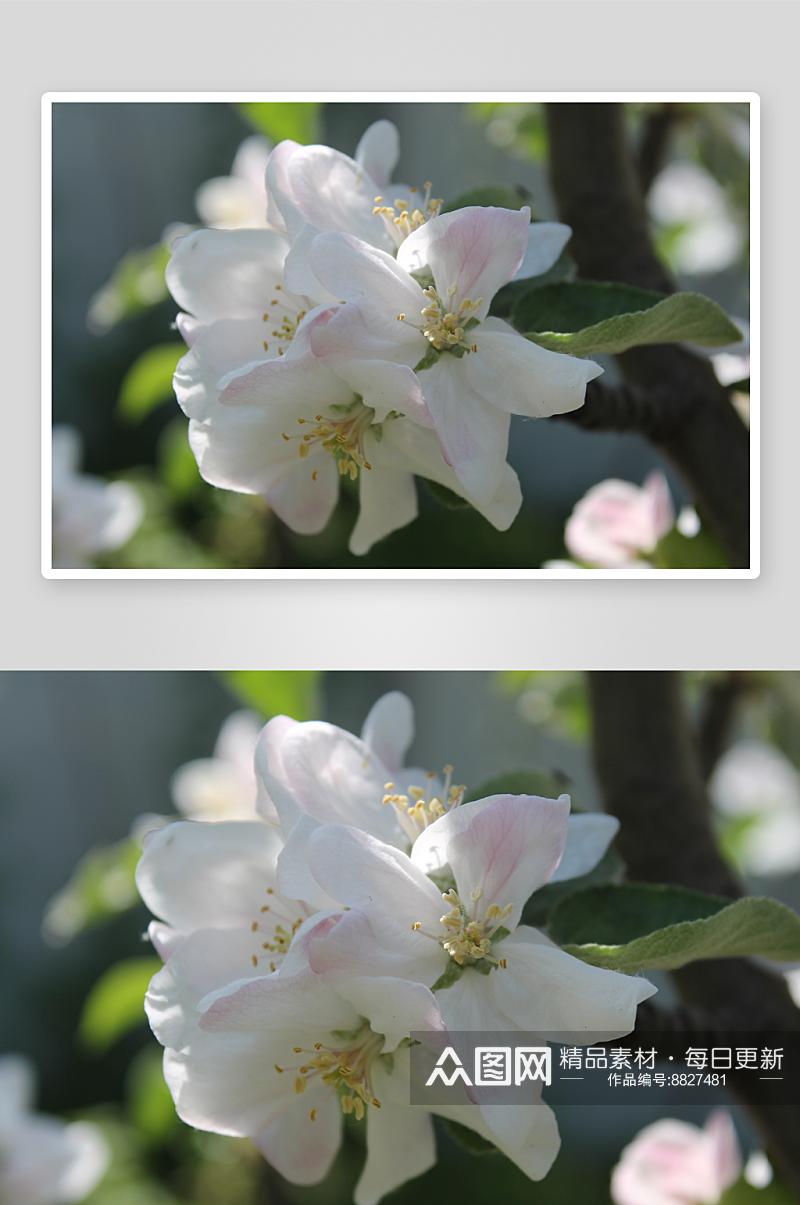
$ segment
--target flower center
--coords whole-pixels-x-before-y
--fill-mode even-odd
[[[334,1093],[340,1095],[342,1109],[345,1114],[354,1114],[358,1120],[364,1119],[365,1105],[381,1106],[372,1089],[371,1068],[374,1058],[380,1054],[385,1038],[365,1026],[356,1031],[348,1032],[334,1031],[332,1036],[342,1040],[333,1046],[321,1042],[315,1043],[312,1050],[297,1046],[293,1047],[294,1054],[305,1054],[309,1056],[303,1064],[295,1067],[281,1067],[275,1063],[275,1072],[295,1071],[294,1088],[298,1095],[304,1093],[308,1084],[318,1079],[331,1089],[325,1103]],[[311,1121],[316,1120],[317,1108],[310,1110]]]
[[[262,319],[263,323],[273,323],[277,324],[277,329],[272,329],[271,334],[274,339],[288,343],[292,341],[297,331],[298,326],[307,313],[307,309],[297,310],[288,302],[280,284],[276,284],[275,289],[282,295],[271,300],[269,310],[263,313]],[[265,352],[269,351],[269,343],[266,339],[262,345]],[[279,356],[284,353],[284,347],[279,344],[278,351]]]
[[[313,447],[319,445],[337,460],[339,473],[356,480],[360,467],[371,471],[372,465],[366,460],[363,444],[364,433],[371,424],[375,411],[357,402],[347,408],[347,415],[331,418],[318,414],[313,421],[316,425],[308,432],[294,437],[282,432],[283,439],[289,442],[297,440],[299,458],[305,458]],[[297,423],[304,426],[313,420],[298,418]],[[316,481],[318,470],[312,472],[312,479]]]
[[[382,217],[390,233],[398,246],[415,230],[439,214],[443,199],[431,199],[430,195],[432,184],[426,181],[424,197],[418,188],[409,189],[409,198],[396,198],[393,206],[383,205],[383,196],[376,196],[373,213]]]
[[[504,969],[508,966],[506,959],[498,959],[490,953],[492,939],[514,908],[513,902],[502,908],[494,903],[488,906],[484,919],[479,919],[479,904],[484,892],[480,887],[469,894],[473,907],[471,916],[454,888],[442,894],[442,898],[451,905],[451,910],[439,919],[445,933],[437,935],[422,932],[420,921],[414,923],[411,929],[436,940],[459,966],[468,965],[483,959]]]
[[[261,950],[268,953],[252,954],[251,959],[253,967],[257,967],[260,959],[273,955],[269,962],[270,972],[274,972],[288,951],[294,935],[303,923],[304,917],[293,917],[287,902],[277,895],[273,888],[269,887],[265,890],[271,898],[269,903],[261,907],[261,918],[252,922],[250,930],[261,938]]]
[[[452,285],[446,290],[447,300],[440,298],[435,288],[431,286],[422,291],[431,303],[421,311],[425,324],[422,329],[423,335],[439,350],[461,344],[471,319],[484,301],[480,297],[476,303],[467,298],[460,302],[457,309],[452,309],[456,286]],[[477,345],[470,345],[469,350],[477,352]]]
[[[466,786],[451,786],[452,765],[444,766],[445,782],[440,794],[432,794],[433,781],[438,776],[432,772],[425,775],[429,782],[426,787],[410,786],[407,794],[391,793],[396,785],[392,782],[387,782],[384,787],[386,793],[382,799],[383,804],[392,804],[395,808],[404,829],[413,842],[428,825],[462,803],[466,790]]]

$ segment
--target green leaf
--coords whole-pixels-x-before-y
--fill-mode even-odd
[[[618,881],[624,875],[625,864],[615,850],[609,848],[596,866],[584,875],[559,882],[546,884],[530,897],[523,908],[521,923],[540,928],[547,926],[552,912],[561,901],[578,892],[584,891],[590,887]]]
[[[757,1188],[747,1182],[743,1176],[721,1194],[718,1205],[795,1205],[796,1198],[786,1185],[775,1176],[768,1186]]]
[[[522,768],[506,772],[490,779],[466,794],[465,802],[487,798],[494,795],[532,795],[555,800],[567,790],[566,781],[550,771],[536,768]]]
[[[667,297],[621,284],[580,281],[559,283],[533,289],[517,302],[512,315],[513,325],[535,343],[548,349],[578,355],[607,353],[617,354],[635,345],[689,341],[702,346],[724,346],[741,340],[741,333],[716,303],[700,294],[677,293]]]
[[[52,945],[64,945],[85,928],[105,922],[140,902],[134,879],[135,868],[141,856],[141,843],[131,838],[127,838],[111,846],[93,849],[80,860],[66,886],[51,899],[46,907],[42,928],[45,939]]]
[[[125,255],[117,266],[108,282],[99,289],[90,300],[87,315],[88,327],[96,334],[104,334],[120,322],[166,299],[169,295],[164,277],[165,269],[170,257],[171,236],[168,242],[160,243],[143,250],[134,250]]]
[[[456,984],[465,970],[464,966],[457,964],[454,959],[450,958],[446,969],[430,990],[435,991],[444,990]]]
[[[133,1125],[149,1144],[160,1144],[171,1131],[180,1125],[171,1094],[165,1083],[163,1071],[163,1050],[154,1044],[145,1047],[136,1055],[128,1069],[125,1081],[125,1094],[128,1115]]]
[[[442,205],[440,213],[448,213],[463,208],[474,206],[497,207],[519,210],[530,203],[530,198],[522,191],[512,186],[500,184],[485,184],[468,190]]]
[[[180,414],[165,427],[159,438],[157,448],[157,458],[161,479],[173,498],[182,501],[192,495],[203,483],[188,438],[188,420]]]
[[[418,373],[436,365],[442,353],[431,344],[427,349],[424,356],[414,367],[414,372]]]
[[[319,711],[319,687],[321,671],[229,671],[221,674],[225,683],[248,707],[252,707],[267,719],[279,714],[286,714],[300,723],[317,718]]]
[[[151,956],[124,960],[111,967],[92,988],[85,1002],[79,1023],[78,1036],[85,1047],[96,1054],[103,1054],[123,1035],[146,1020],[144,1009],[144,997],[150,981],[163,965],[160,958]]]
[[[488,1154],[497,1153],[498,1148],[475,1131],[454,1121],[447,1118],[440,1118],[441,1123],[450,1136],[461,1146],[473,1154]]]
[[[463,498],[447,487],[438,482],[422,477],[421,480],[432,497],[442,505],[450,509],[462,509],[471,505],[467,499]]]
[[[174,397],[172,380],[178,362],[188,351],[184,343],[172,342],[153,346],[141,354],[129,369],[122,381],[118,402],[118,411],[122,417],[132,422],[141,420],[162,402]]]
[[[265,134],[274,144],[289,138],[305,146],[319,141],[320,116],[321,104],[317,102],[241,102],[236,107],[241,114],[259,133]]]
[[[576,263],[566,249],[561,252],[558,259],[548,271],[538,276],[509,282],[496,293],[490,305],[489,315],[505,318],[511,318],[515,306],[531,291],[554,283],[570,280],[574,277],[576,270]]]
[[[644,969],[673,969],[700,959],[759,956],[789,962],[800,957],[800,917],[785,905],[768,898],[749,897],[732,902],[726,899],[667,885],[623,884],[596,887],[569,896],[556,907],[550,917],[550,936],[569,953],[593,965],[634,973]]]

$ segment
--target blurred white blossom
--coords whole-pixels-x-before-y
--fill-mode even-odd
[[[261,719],[253,712],[241,709],[228,717],[221,728],[212,756],[186,763],[176,771],[171,780],[170,789],[177,809],[190,820],[211,820],[256,819],[256,783],[254,767],[254,752],[259,733],[263,725]]]
[[[735,262],[744,247],[744,233],[739,222],[731,211],[723,189],[709,172],[698,164],[684,161],[674,161],[666,166],[656,178],[648,195],[648,206],[652,217],[662,226],[676,230],[667,252],[675,270],[689,275],[719,272]]]
[[[88,568],[94,556],[117,549],[127,541],[138,527],[143,517],[144,507],[141,497],[132,485],[123,481],[107,482],[100,478],[80,473],[81,443],[79,432],[71,426],[61,425],[53,428],[52,441],[53,568]]]
[[[708,784],[713,806],[720,815],[737,828],[735,853],[744,870],[751,873],[767,875],[788,873],[800,867],[800,776],[785,756],[772,746],[756,740],[746,740],[737,743],[722,756]]]
[[[259,135],[252,135],[242,142],[237,152],[229,176],[210,179],[200,186],[195,195],[195,208],[205,226],[220,229],[263,228],[267,226],[266,168],[272,147],[268,140]]]
[[[600,568],[627,568],[641,563],[640,557],[654,551],[659,539],[671,529],[675,521],[675,515],[666,478],[659,470],[649,475],[641,488],[622,480],[610,479],[594,485],[576,505],[566,525],[564,538],[568,551],[579,561]]]
[[[106,1141],[97,1127],[87,1122],[65,1123],[58,1118],[34,1112],[32,1108],[35,1091],[35,1071],[29,1060],[19,1055],[0,1056],[0,1199],[4,1205],[66,1205],[83,1200],[99,1182],[108,1167],[110,1154]]]

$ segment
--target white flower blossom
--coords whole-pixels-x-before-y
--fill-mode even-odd
[[[234,713],[226,719],[219,733],[212,757],[194,760],[181,766],[171,778],[170,790],[177,808],[187,819],[198,820],[255,819],[257,790],[253,761],[256,742],[263,726],[260,718],[254,712],[243,710]]]
[[[679,1120],[662,1119],[643,1129],[625,1149],[612,1175],[611,1196],[616,1205],[716,1205],[723,1193],[740,1175],[742,1164],[736,1135],[730,1115],[719,1109],[710,1114],[703,1128]]]
[[[141,522],[145,508],[140,495],[131,484],[121,481],[110,482],[80,472],[81,442],[79,432],[69,425],[57,425],[52,431],[52,504],[53,508],[52,539],[54,568],[89,568],[93,557],[115,550],[128,541]]]
[[[95,1125],[87,1122],[65,1123],[58,1118],[32,1111],[35,1077],[32,1063],[21,1055],[0,1056],[0,1199],[4,1205],[69,1205],[83,1200],[102,1179],[110,1162],[111,1154],[103,1135]]]
[[[652,553],[661,537],[671,530],[675,522],[675,515],[666,478],[660,471],[653,471],[647,478],[641,488],[625,481],[610,479],[593,486],[576,505],[566,525],[564,538],[568,551],[578,560],[599,568],[628,568],[640,565],[640,557]]]

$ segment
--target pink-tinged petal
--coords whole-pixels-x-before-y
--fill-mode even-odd
[[[292,428],[296,413],[280,407],[274,414],[266,410],[244,407],[219,407],[216,415],[204,422],[191,420],[189,426],[189,444],[195,456],[201,476],[212,485],[242,493],[266,495],[297,469],[299,460],[295,445],[282,440],[282,434]],[[305,466],[310,487],[314,470],[323,473],[327,455],[317,446],[300,465]]]
[[[458,893],[465,902],[476,889],[481,889],[481,915],[492,902],[503,908],[512,902],[514,906],[505,924],[511,930],[518,924],[523,906],[532,893],[548,881],[561,857],[566,839],[570,801],[565,795],[558,801],[529,796],[496,796],[489,806],[472,811],[469,804],[453,810],[432,825],[418,840],[432,844],[440,840],[455,875]],[[436,832],[441,827],[441,838]]]
[[[560,223],[546,222],[532,222],[529,227],[527,248],[523,259],[513,278],[517,280],[531,278],[547,272],[556,262],[572,234],[571,227]]]
[[[379,698],[368,713],[361,734],[362,741],[375,752],[390,772],[395,773],[400,770],[414,737],[414,712],[410,698],[398,691],[391,691]]]
[[[184,935],[178,932],[168,925],[153,920],[149,925],[147,930],[148,936],[156,952],[166,963],[179,943],[184,939]]]
[[[265,900],[265,888],[274,885],[275,865],[282,843],[280,834],[260,822],[199,822],[181,821],[151,832],[136,870],[136,884],[145,904],[159,917],[181,933],[189,933],[195,929],[249,927]]]
[[[492,954],[507,960],[507,969],[492,972],[497,1003],[502,1012],[521,1029],[557,1040],[564,1034],[581,1034],[580,1042],[587,1043],[630,1033],[635,1025],[637,1005],[658,990],[646,980],[591,966],[565,953],[536,934],[537,941],[528,940],[533,931],[520,927],[512,936],[492,945]]]
[[[287,173],[287,166],[294,152],[300,149],[300,144],[290,140],[284,140],[275,147],[268,159],[266,171],[267,201],[267,211],[266,215],[268,223],[276,229],[288,233],[290,239],[294,239],[305,221],[303,214],[292,195]]]
[[[325,1034],[337,1029],[351,1029],[358,1026],[358,1016],[352,1005],[308,970],[291,975],[274,975],[231,983],[219,991],[213,992],[200,1003],[201,1016],[198,1024],[204,1032],[233,1033],[271,1033],[282,1030],[288,1033],[297,1033],[309,1029]]]
[[[349,978],[362,977],[397,978],[409,980],[432,987],[446,970],[449,958],[437,943],[421,932],[412,930],[412,924],[405,915],[398,918],[374,909],[369,913],[351,908],[327,933],[311,938],[308,949],[309,962],[314,972],[336,989]],[[427,903],[425,913],[418,913],[424,928],[430,928],[431,933],[438,932],[438,916],[442,910],[441,896],[437,893],[436,904]]]
[[[603,372],[602,368],[595,363],[541,348],[518,334],[491,328],[491,320],[473,333],[474,343],[479,350],[464,357],[470,385],[480,396],[502,410],[535,418],[573,411],[584,404],[586,384]]]
[[[363,400],[364,405],[375,410],[374,422],[378,424],[383,422],[392,410],[429,429],[434,426],[433,420],[421,391],[419,380],[411,368],[406,365],[379,360],[349,359],[334,369]]]
[[[356,149],[355,162],[371,179],[380,189],[387,186],[400,155],[399,135],[396,126],[390,121],[382,119],[369,126],[360,140]]]
[[[287,175],[292,193],[306,220],[324,231],[344,231],[378,247],[393,245],[381,216],[373,215],[375,192],[374,183],[367,173],[353,160],[332,148],[321,146],[308,146],[295,151],[287,165]]]
[[[323,457],[319,454],[299,461],[293,471],[276,485],[264,491],[264,497],[278,517],[294,531],[304,535],[315,534],[325,528],[336,505],[339,493],[339,474],[332,459],[320,463]]]
[[[287,734],[282,750],[283,762],[288,782],[303,808],[311,816],[327,825],[352,823],[384,840],[391,841],[397,837],[401,829],[391,806],[383,804],[384,785],[390,775],[378,756],[354,736],[332,725],[319,722],[311,722],[297,726]]]
[[[495,292],[513,277],[523,260],[528,244],[528,230],[530,223],[530,209],[526,207],[519,211],[488,207],[468,207],[433,219],[414,231],[398,249],[398,262],[410,271],[417,270],[419,263],[427,261],[433,274],[439,296],[445,297],[448,289],[455,287],[454,301],[461,302],[468,299],[474,302],[483,301],[474,316],[484,318]]]
[[[349,301],[331,311],[325,324],[317,324],[311,335],[312,350],[327,366],[337,372],[344,370],[353,360],[382,361],[404,365],[411,370],[424,356],[429,345],[419,330],[405,322],[397,320],[397,313],[389,309],[390,322],[376,309],[371,309],[368,302],[358,303]],[[417,319],[414,311],[409,310],[409,320],[416,325]],[[420,304],[417,315],[422,316]]]
[[[367,1160],[354,1193],[354,1205],[376,1205],[385,1195],[409,1180],[421,1175],[436,1163],[435,1138],[430,1114],[420,1108],[413,1108],[405,1104],[385,1103],[377,1082],[375,1088],[381,1101],[381,1109],[370,1108],[367,1113]]]
[[[253,973],[252,955],[263,955],[261,944],[263,938],[251,932],[249,927],[235,930],[211,929],[199,930],[183,938],[173,951],[164,968],[152,978],[143,1004],[152,1029],[160,1044],[179,1051],[191,1043],[197,1031],[197,1004],[209,993]]]
[[[188,417],[203,421],[214,415],[219,402],[220,380],[232,371],[241,371],[245,365],[251,367],[270,358],[270,353],[263,350],[263,323],[260,318],[244,319],[221,319],[207,326],[200,325],[189,352],[178,361],[173,379],[173,384],[178,402]],[[273,347],[272,354],[277,356],[277,349]]]
[[[175,240],[166,270],[166,283],[181,308],[203,322],[209,323],[219,318],[250,318],[260,316],[276,295],[275,286],[281,282],[283,261],[288,249],[286,238],[277,232],[266,230],[219,230],[201,229]]]
[[[598,864],[619,829],[619,822],[616,818],[597,813],[591,814],[571,814],[569,818],[566,843],[562,857],[549,882],[560,882],[586,874]]]
[[[424,928],[437,923],[443,909],[441,894],[434,885],[411,861],[405,854],[359,829],[341,824],[325,824],[314,832],[309,843],[309,865],[316,879],[332,897],[349,908],[371,909],[387,923],[394,917],[393,923],[402,932],[409,932],[412,924],[419,919]]]
[[[620,1162],[614,1170],[611,1183],[611,1198],[619,1205],[684,1205],[688,1202],[701,1203],[718,1201],[725,1189],[738,1178],[741,1168],[741,1159],[734,1129],[729,1115],[722,1110],[711,1114],[702,1130],[690,1123],[671,1119],[663,1119],[647,1127],[623,1150]]]
[[[220,402],[227,406],[253,406],[262,407],[295,406],[301,418],[313,419],[320,408],[336,404],[347,404],[353,401],[353,391],[338,377],[313,357],[302,356],[295,358],[285,357],[247,366],[229,373],[220,380]]]
[[[452,466],[461,485],[479,503],[489,501],[497,491],[504,474],[511,415],[488,403],[471,387],[468,370],[464,363],[473,353],[459,360],[445,352],[434,366],[420,373],[420,382],[430,411],[445,460]]]
[[[643,485],[643,491],[650,503],[654,536],[657,540],[667,534],[672,528],[675,522],[675,512],[666,478],[662,472],[655,470],[649,474]]]
[[[404,417],[387,421],[383,426],[383,437],[373,454],[375,462],[381,465],[406,471],[438,482],[468,500],[497,530],[505,530],[511,525],[521,506],[522,497],[517,475],[508,465],[504,465],[499,487],[488,501],[480,501],[470,495],[458,479],[453,469],[445,462],[439,442],[433,431],[426,430]]]
[[[516,1031],[515,1023],[503,1015],[495,1000],[495,983],[499,970],[493,971],[487,976],[467,968],[451,987],[439,990],[436,996],[446,1028],[452,1033],[474,1031],[487,1032]]]
[[[418,515],[417,497],[413,476],[408,473],[384,467],[375,462],[370,446],[374,441],[370,440],[366,449],[372,465],[372,470],[362,469],[360,475],[360,506],[359,515],[349,541],[349,549],[355,555],[363,555],[376,543],[392,532],[412,522]]]
[[[286,836],[301,810],[300,806],[288,784],[282,758],[282,747],[284,739],[297,722],[287,716],[281,715],[272,718],[263,728],[256,743],[254,760],[258,793],[257,809],[267,820],[276,814]]]
[[[363,319],[371,335],[397,345],[399,355],[404,344],[413,351],[421,348],[420,359],[426,349],[426,341],[415,328],[422,322],[421,314],[427,303],[420,286],[391,256],[350,235],[338,232],[320,234],[314,241],[310,255],[310,263],[316,277],[329,291],[344,302],[361,305]],[[405,313],[412,326],[398,320],[397,314]],[[378,358],[379,352],[372,352],[368,358]]]
[[[323,1106],[324,1096],[321,1088],[312,1093],[308,1091],[293,1100],[273,1122],[252,1136],[256,1146],[267,1161],[290,1183],[301,1185],[316,1184],[327,1176],[341,1143],[343,1113],[334,1099]],[[311,1111],[316,1105],[315,1120],[311,1121]]]

